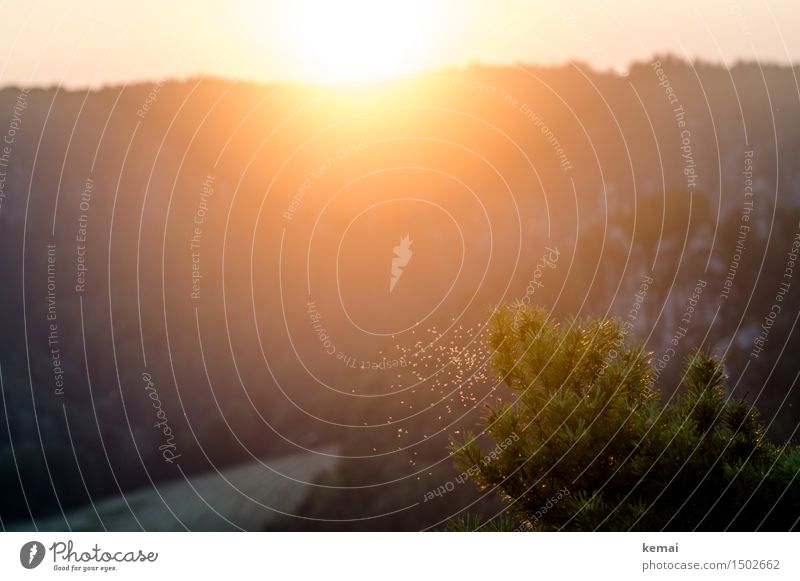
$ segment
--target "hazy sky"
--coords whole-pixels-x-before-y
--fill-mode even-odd
[[[320,80],[331,58],[356,60],[365,58],[404,61],[396,72],[480,62],[490,64],[522,62],[536,64],[581,60],[601,68],[622,67],[630,61],[645,59],[656,53],[671,52],[681,56],[728,62],[743,59],[800,63],[800,3],[796,0],[708,0],[653,2],[645,0],[430,0],[420,3],[371,0],[367,16],[352,9],[360,0],[331,0],[318,7],[311,2],[256,0],[9,0],[1,1],[0,36],[4,46],[0,63],[0,84],[91,86],[170,76],[205,74],[262,80]],[[396,54],[383,56],[392,44]],[[369,28],[373,36],[360,36]],[[338,45],[349,42],[347,52]]]

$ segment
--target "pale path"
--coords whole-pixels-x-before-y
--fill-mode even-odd
[[[280,518],[281,514],[257,504],[293,514],[315,487],[301,482],[314,482],[322,473],[335,467],[337,459],[330,456],[304,453],[261,460],[272,470],[257,462],[221,470],[222,476],[214,472],[191,477],[188,482],[182,479],[156,484],[163,501],[152,487],[126,492],[127,505],[121,496],[95,501],[95,509],[90,505],[66,513],[72,531],[102,531],[104,527],[110,531],[137,531],[142,530],[130,511],[134,511],[143,529],[150,531],[182,531],[186,528],[196,531],[263,530],[267,524]],[[62,516],[37,519],[39,531],[69,531]],[[9,530],[35,530],[31,522],[10,525]],[[329,448],[321,451],[333,455],[336,450]]]

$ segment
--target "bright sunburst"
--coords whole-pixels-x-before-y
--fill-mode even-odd
[[[399,76],[419,71],[425,64],[425,57],[434,46],[436,38],[434,3],[420,0],[296,0],[285,4],[290,24],[285,31],[287,56],[296,62],[301,75],[311,80],[326,82],[365,81]]]

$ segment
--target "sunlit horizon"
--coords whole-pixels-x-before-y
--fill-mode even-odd
[[[209,0],[201,6],[183,0],[157,6],[151,3],[107,3],[84,0],[43,8],[18,0],[9,1],[0,31],[7,40],[6,58],[0,62],[0,86],[63,86],[69,88],[91,88],[173,78],[210,77],[262,82],[295,82],[311,84],[358,84],[406,77],[450,67],[531,65],[554,66],[581,61],[599,71],[624,71],[631,63],[647,61],[656,54],[670,54],[687,61],[699,60],[729,65],[741,60],[784,64],[800,62],[800,38],[785,31],[782,25],[791,22],[795,8],[791,2],[773,2],[759,10],[740,2],[654,5],[625,0],[608,5],[567,0],[557,3],[502,0],[490,5],[473,0],[410,1],[274,2]]]

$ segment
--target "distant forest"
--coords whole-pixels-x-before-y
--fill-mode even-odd
[[[665,403],[679,394],[685,358],[695,346],[724,358],[730,395],[759,408],[768,438],[776,442],[795,440],[800,414],[798,318],[800,314],[800,85],[798,68],[742,63],[730,68],[663,57],[631,66],[627,75],[600,73],[583,66],[449,69],[359,92],[299,85],[257,85],[218,79],[171,80],[91,91],[7,87],[0,95],[0,164],[0,326],[0,518],[4,527],[76,508],[103,497],[221,467],[335,446],[342,458],[308,490],[298,518],[286,515],[275,529],[434,529],[464,511],[491,515],[499,502],[466,483],[431,501],[428,493],[459,475],[448,448],[451,436],[477,430],[486,404],[512,395],[489,369],[485,322],[495,307],[522,299],[558,316],[616,316],[651,354],[658,373],[653,387]],[[411,253],[390,293],[393,248],[408,235]]]

